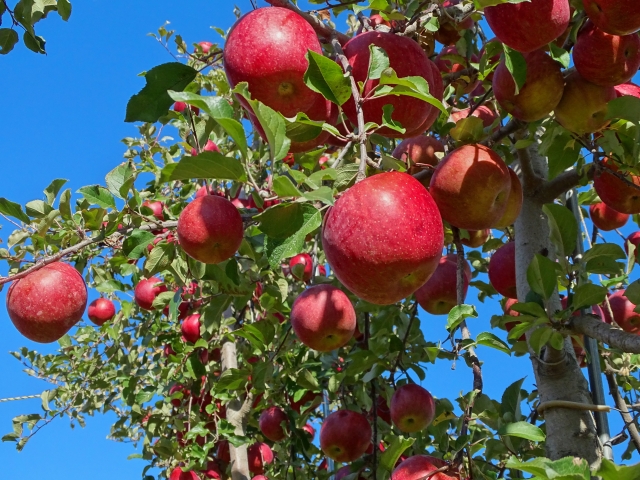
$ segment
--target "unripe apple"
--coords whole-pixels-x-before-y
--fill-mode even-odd
[[[602,231],[611,231],[624,226],[628,222],[629,215],[621,213],[610,207],[606,203],[600,202],[589,206],[590,217],[595,226]]]
[[[618,35],[625,35],[637,32],[640,28],[640,4],[635,0],[583,0],[583,4],[585,12],[591,20],[601,29],[609,34]]]
[[[143,279],[135,286],[134,293],[134,300],[139,307],[145,310],[153,310],[153,301],[160,293],[168,291],[167,287],[163,283],[163,281],[156,277],[152,277],[148,279]]]
[[[77,270],[68,264],[61,262],[55,262],[47,265],[13,282],[7,293],[6,301],[7,311],[12,322],[19,332],[28,339],[41,343],[50,343],[56,341],[62,337],[81,319],[87,305],[87,288],[84,280]]]
[[[488,268],[488,273],[490,284],[502,295],[506,297],[516,299],[517,297],[516,279],[515,242],[508,242],[497,249],[491,257]]]
[[[322,232],[322,242],[328,263],[342,284],[360,298],[375,304],[384,305],[392,304],[414,293],[433,273],[441,256],[444,240],[444,234],[440,214],[429,192],[412,176],[398,172],[389,172],[375,175],[355,184],[340,197],[326,215]]]
[[[274,458],[273,452],[267,444],[260,442],[256,442],[247,449],[248,463],[250,472],[256,474],[264,474],[264,466],[273,462]]]
[[[429,191],[433,197],[444,220],[457,227],[472,230],[478,230],[490,228],[500,220],[507,208],[511,187],[511,182],[509,169],[499,155],[487,147],[478,144],[463,146],[453,151],[438,164],[431,180]]]
[[[440,459],[424,455],[416,455],[406,459],[394,470],[391,476],[391,480],[421,480],[425,478],[431,473],[443,467],[448,464]],[[459,475],[452,473],[451,475],[441,472],[429,476],[429,480],[460,480]]]
[[[180,245],[187,254],[193,258],[204,263],[213,264],[222,262],[232,257],[240,246],[244,233],[242,218],[231,202],[221,197],[209,195],[193,200],[181,213],[178,221],[177,232]]]
[[[313,270],[313,261],[310,255],[306,253],[301,253],[291,258],[289,262],[289,268],[292,275],[295,279],[307,282],[310,281],[313,275],[312,268]],[[294,269],[294,267],[301,264],[301,267]],[[296,274],[297,271],[300,274]]]
[[[333,286],[326,284],[312,286],[305,290],[295,301],[292,308],[290,318],[292,327],[299,340],[307,346],[317,351],[326,352],[334,350],[343,346],[352,338],[356,324],[356,314],[351,302],[345,293]]]
[[[640,231],[637,231],[630,234],[627,238],[625,242],[625,250],[628,256],[629,252],[629,242],[636,247],[634,253],[635,255],[636,263],[638,263],[640,259]]]
[[[143,207],[147,207],[151,210],[153,215],[157,220],[162,221],[165,219],[163,210],[164,206],[163,202],[145,200],[142,204]]]
[[[88,317],[95,325],[102,326],[106,322],[112,319],[115,315],[115,305],[111,300],[104,298],[99,298],[90,303],[88,310]]]
[[[272,406],[262,412],[259,419],[259,426],[260,430],[265,437],[274,442],[282,440],[286,437],[286,433],[285,429],[288,423],[288,418],[284,411],[280,407]]]
[[[485,229],[481,230],[462,230],[460,239],[462,244],[471,248],[477,248],[483,245],[487,240],[491,232],[491,229]],[[463,232],[467,232],[465,236]]]
[[[200,329],[201,325],[200,314],[193,314],[186,317],[182,322],[181,327],[181,331],[182,335],[186,341],[193,343],[197,342],[201,338]]]
[[[457,303],[457,256],[454,254],[442,257],[439,264],[431,278],[419,289],[415,293],[416,300],[424,310],[433,315],[446,315]],[[471,277],[471,271],[468,263],[465,259],[464,266],[463,298],[467,296],[466,295]]]
[[[395,392],[391,400],[390,411],[393,422],[400,431],[407,433],[413,433],[425,429],[433,420],[435,413],[435,402],[431,394],[425,389],[419,385],[413,384],[405,384],[398,388]]]
[[[604,163],[605,169],[596,173],[594,180],[594,189],[604,203],[618,212],[625,214],[633,214],[640,213],[640,190],[620,179],[609,170],[621,174],[624,172],[619,172],[619,167],[613,162],[607,159]],[[629,173],[625,173],[625,178],[630,182],[640,187],[640,176],[634,175]]]
[[[471,108],[468,108],[452,112],[450,116],[450,121],[457,124],[462,120],[470,116],[478,118],[481,120],[484,128],[490,127],[499,117],[492,109],[482,104],[471,112]]]
[[[185,471],[180,467],[176,467],[172,472],[170,476],[170,480],[199,480],[198,476],[195,472],[191,471]]]
[[[620,327],[627,332],[636,334],[640,334],[640,314],[633,312],[636,307],[625,295],[626,290],[619,290],[612,294],[608,298],[613,314],[613,318]]]
[[[371,427],[365,416],[359,413],[349,410],[339,410],[332,413],[326,418],[322,424],[320,434],[320,446],[325,455],[336,461],[343,462],[351,462],[356,460],[364,454],[371,443]]]
[[[568,0],[533,0],[529,2],[513,3],[505,3],[485,8],[484,12],[487,22],[498,39],[511,48],[524,53],[532,52],[546,45],[564,33],[570,21],[571,14]]]
[[[523,201],[523,192],[520,180],[515,172],[509,167],[509,171],[511,182],[511,189],[508,198],[505,212],[498,222],[492,227],[494,228],[503,229],[514,224],[520,213]]]

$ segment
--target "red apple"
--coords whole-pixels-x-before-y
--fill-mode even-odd
[[[320,95],[308,88],[303,78],[308,66],[306,55],[308,50],[322,55],[322,50],[315,31],[301,16],[287,9],[278,7],[267,7],[254,10],[240,18],[233,26],[226,40],[224,51],[224,66],[229,83],[233,87],[241,82],[247,82],[252,98],[260,101],[287,117],[293,117],[311,107]],[[238,100],[246,106],[244,99]]]
[[[532,0],[531,2],[513,3],[505,3],[485,8],[485,17],[491,29],[500,41],[513,49],[525,53],[531,52],[546,45],[564,33],[569,24],[571,15],[568,0]]]
[[[605,204],[617,211],[624,214],[633,214],[640,213],[640,190],[629,185],[609,171],[610,170],[623,174],[615,163],[609,160],[605,160],[604,164],[605,168],[601,172],[597,172],[594,181],[594,188],[601,199]],[[640,176],[624,173],[628,181],[640,187]]]
[[[229,444],[227,440],[223,440],[218,442],[217,446],[216,455],[216,459],[221,462],[228,463],[231,461],[230,456],[230,449]]]
[[[193,258],[204,263],[211,264],[219,263],[233,257],[240,246],[244,233],[242,218],[231,202],[221,197],[209,195],[193,200],[181,213],[178,221],[177,232],[180,245],[187,254]]]
[[[315,430],[311,424],[307,424],[301,428],[310,436],[312,440],[315,436]]]
[[[537,121],[547,116],[557,106],[561,99],[564,87],[564,78],[561,71],[561,65],[540,49],[524,55],[527,68],[525,83],[516,95],[516,85],[512,75],[507,69],[504,58],[494,72],[492,86],[497,101],[503,109],[517,119],[527,122]]]
[[[640,334],[640,314],[633,312],[636,307],[625,295],[626,291],[624,290],[619,290],[608,297],[609,302],[613,314],[613,318],[620,327],[627,332],[636,334]]]
[[[369,17],[369,19],[371,26],[375,28],[376,26],[380,25],[384,25],[391,28],[391,24],[380,15],[378,14],[374,14]]]
[[[170,480],[199,480],[198,476],[195,472],[191,471],[185,471],[180,467],[176,467],[172,472],[170,476]]]
[[[322,424],[320,434],[320,446],[325,455],[336,461],[343,462],[351,462],[356,460],[364,454],[371,443],[371,427],[365,416],[359,413],[349,410],[339,410],[332,413],[326,418]]]
[[[87,305],[87,288],[84,280],[77,270],[68,264],[56,261],[30,273],[24,277],[14,281],[8,291],[6,299],[7,311],[12,322],[19,332],[28,339],[41,343],[50,343],[56,341],[62,337],[81,319]]]
[[[479,63],[478,55],[472,54],[469,61],[465,56],[460,54],[455,46],[451,45],[443,48],[440,53],[436,56],[435,64],[443,74],[455,73],[470,68],[469,63]],[[473,91],[481,82],[477,79],[474,74],[470,73],[453,81],[451,85],[455,87],[457,92],[463,94],[467,94]]]
[[[359,297],[374,304],[386,305],[394,303],[410,295],[426,282],[437,266],[443,248],[444,234],[439,212],[429,192],[412,176],[398,172],[376,174],[356,184],[344,193],[326,215],[322,233],[322,243],[327,260],[337,278],[351,291]]]
[[[482,230],[465,230],[461,231],[461,242],[462,244],[471,248],[477,248],[483,245],[487,240],[491,232],[491,229],[484,229]],[[462,233],[466,231],[466,235]]]
[[[352,474],[352,473],[356,473],[359,471],[357,470],[353,470],[352,472],[352,467],[351,466],[347,466],[340,468],[336,473],[333,480],[341,480],[346,477]],[[357,480],[365,480],[363,476],[359,475],[354,479]]]
[[[500,220],[507,208],[511,187],[509,169],[499,155],[485,146],[476,144],[463,146],[453,151],[439,163],[432,177],[429,190],[439,209],[443,219],[456,227],[471,230],[478,230],[490,228]]]
[[[186,317],[182,322],[181,327],[181,331],[182,335],[186,341],[193,343],[197,342],[201,338],[200,329],[201,325],[200,314],[193,314]]]
[[[328,352],[343,346],[352,338],[356,324],[356,314],[351,302],[345,293],[333,286],[326,284],[309,287],[295,301],[292,308],[290,318],[292,327],[299,340],[305,345],[317,351]]]
[[[262,412],[259,419],[259,426],[260,430],[265,437],[274,442],[277,442],[287,437],[285,428],[287,428],[288,418],[284,411],[280,408],[276,406],[272,406]]]
[[[611,231],[624,226],[628,222],[629,215],[621,213],[610,207],[606,204],[601,202],[589,206],[590,217],[595,226],[602,231]]]
[[[514,224],[521,211],[523,200],[523,192],[520,180],[515,172],[509,167],[509,171],[511,182],[511,189],[508,198],[506,211],[501,218],[493,227],[494,228],[503,229]]]
[[[391,476],[391,480],[421,480],[426,477],[429,473],[439,469],[447,464],[440,459],[424,455],[416,455],[406,459],[394,470]],[[452,474],[439,473],[429,476],[429,480],[459,480],[459,475],[455,474],[452,469]]]
[[[514,298],[507,298],[504,305],[504,311],[506,315],[514,316],[519,317],[520,313],[510,308],[515,304],[518,303],[518,300]],[[517,322],[506,322],[504,325],[508,333],[521,322]],[[516,341],[526,341],[526,334],[523,333]]]
[[[619,85],[615,86],[614,89],[618,97],[626,96],[633,96],[640,99],[640,86],[630,82]]]
[[[134,293],[134,299],[136,303],[141,309],[148,310],[153,310],[153,301],[160,293],[168,291],[167,287],[163,283],[158,277],[152,277],[148,279],[143,279],[135,286]]]
[[[153,215],[157,220],[162,221],[165,219],[163,210],[164,206],[163,202],[145,200],[142,204],[143,207],[147,207],[152,210]]]
[[[635,255],[636,263],[638,263],[640,256],[640,231],[636,231],[629,235],[626,240],[625,245],[625,251],[629,254],[629,249],[628,242],[635,246],[635,252],[634,250]]]
[[[516,299],[517,297],[516,281],[515,242],[508,242],[497,249],[491,257],[488,268],[489,281],[498,293],[506,297]]]
[[[187,104],[184,102],[175,102],[174,106],[173,108],[175,112],[181,113],[187,108]],[[199,108],[194,106],[190,106],[191,111],[196,115],[198,115],[200,110],[199,109]]]
[[[591,22],[587,21],[580,31],[573,49],[573,56],[575,68],[585,80],[601,86],[615,86],[629,81],[635,74],[640,66],[640,38],[636,33],[622,36],[608,34],[597,27]]]
[[[262,475],[253,476],[251,480],[268,480],[268,478],[266,476]]]
[[[363,93],[364,98],[379,84],[379,79],[366,81],[370,59],[370,46],[374,45],[383,49],[388,55],[390,67],[394,69],[398,77],[417,76],[423,77],[428,83],[431,89],[434,84],[430,62],[426,54],[414,40],[393,34],[376,31],[370,31],[354,37],[345,44],[344,51],[352,68],[352,74],[356,81],[365,83]],[[378,134],[394,138],[407,138],[421,132],[414,132],[422,125],[435,107],[421,100],[407,96],[386,96],[381,98],[369,99],[363,104],[364,122],[373,122],[382,125],[383,105],[393,105],[392,119],[406,129],[405,133],[401,133],[386,127],[376,130]],[[354,100],[352,96],[343,106],[346,115],[353,124],[357,124],[357,118]]]
[[[312,268],[313,270],[313,262],[312,258],[309,254],[305,253],[301,253],[291,258],[289,262],[289,268],[292,275],[295,279],[307,282],[310,281],[313,275]],[[301,267],[295,269],[293,268],[298,265],[301,265]],[[296,274],[296,272],[300,272],[301,276]]]
[[[413,175],[423,170],[424,167],[429,166],[435,167],[439,161],[436,152],[444,152],[444,145],[438,140],[431,136],[419,135],[420,136],[405,139],[392,151],[392,156],[404,162],[407,166],[407,170],[409,174]]]
[[[640,4],[635,0],[583,0],[583,4],[585,12],[591,20],[601,29],[609,34],[618,35],[625,35],[633,33],[640,29]]]
[[[289,167],[293,167],[295,163],[295,158],[293,154],[294,153],[288,153],[284,158],[283,160],[282,160],[284,164],[288,165]]]
[[[499,117],[493,110],[486,106],[481,105],[472,112],[471,116],[481,119],[483,123],[483,127],[486,128],[490,127]],[[467,118],[471,109],[467,108],[465,109],[459,110],[451,113],[450,121],[457,123],[461,120]]]
[[[605,87],[596,85],[582,78],[579,73],[574,72],[566,78],[566,85],[560,102],[555,109],[556,120],[569,131],[581,135],[597,132],[606,126],[610,121],[606,118],[608,102],[616,97],[616,93],[613,87]]]
[[[211,42],[206,41],[202,41],[198,43],[198,44],[203,53],[207,54],[210,50],[213,45]]]
[[[223,478],[224,468],[216,461],[208,461],[206,467],[206,471],[201,472],[205,478],[218,480]]]
[[[398,388],[391,399],[390,409],[392,421],[400,431],[407,433],[413,433],[425,429],[433,420],[435,413],[435,402],[431,394],[425,389],[419,385],[413,384],[405,384]]]
[[[264,474],[264,466],[273,462],[274,458],[273,452],[267,444],[260,442],[256,442],[249,447],[247,452],[249,468],[250,472],[254,474]]]
[[[111,300],[104,298],[99,298],[90,303],[88,310],[88,317],[95,325],[102,326],[106,322],[112,319],[115,314],[115,305]]]
[[[424,310],[433,315],[446,315],[457,303],[457,257],[454,253],[441,258],[439,264],[431,278],[421,287],[415,293],[416,300]],[[465,298],[471,277],[471,271],[468,263],[465,259],[464,270],[464,295]]]

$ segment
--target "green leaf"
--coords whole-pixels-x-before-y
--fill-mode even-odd
[[[301,226],[295,233],[284,239],[274,239],[267,236],[265,240],[265,252],[272,268],[278,268],[282,259],[294,256],[302,251],[306,235],[319,228],[322,222],[322,217],[320,212],[310,204],[302,203],[303,213],[303,221]]]
[[[30,217],[26,215],[22,209],[22,206],[18,204],[4,198],[0,198],[0,213],[10,216],[19,220],[25,223],[31,223]]]
[[[600,477],[604,480],[637,480],[640,476],[640,463],[631,466],[617,465],[611,461],[603,458],[599,468],[595,474],[595,475]]]
[[[541,326],[532,332],[529,339],[529,343],[532,349],[539,355],[543,347],[548,344],[555,330],[547,326]]]
[[[608,292],[608,290],[603,286],[587,283],[577,287],[572,298],[572,309],[575,310],[593,305],[601,304],[604,300]]]
[[[308,67],[304,75],[305,84],[312,90],[322,95],[328,100],[338,105],[343,105],[351,96],[351,82],[341,67],[334,61],[315,52],[308,50],[306,57],[308,61]]]
[[[503,393],[501,401],[501,412],[503,419],[506,414],[510,414],[513,419],[517,421],[522,417],[520,405],[522,401],[522,388],[525,378],[523,378],[511,384]]]
[[[429,94],[429,84],[423,77],[413,76],[399,78],[396,73],[392,68],[387,68],[381,75],[379,85],[388,87],[377,89],[376,93],[373,98],[389,95],[402,95],[409,96],[420,99],[436,107],[445,114],[449,114],[441,101]]]
[[[147,277],[151,276],[166,269],[172,262],[175,257],[175,245],[172,243],[161,242],[154,246],[144,264],[144,272]]]
[[[637,125],[640,124],[640,99],[629,95],[626,95],[612,100],[607,103],[607,119],[615,119],[617,118],[629,121]]]
[[[310,390],[316,390],[320,387],[318,381],[314,375],[307,369],[303,369],[297,377],[296,380],[297,385],[303,388]]]
[[[259,229],[273,239],[285,239],[294,234],[303,226],[304,218],[304,206],[300,203],[281,203],[271,207],[253,218],[259,222]]]
[[[32,28],[23,32],[23,41],[26,47],[36,53],[45,54],[45,41],[42,37],[38,36],[33,33],[33,29]]]
[[[238,159],[227,157],[217,152],[207,151],[194,156],[184,156],[181,161],[164,167],[162,173],[162,177],[170,181],[175,180],[202,179],[233,180],[243,182],[247,180],[243,165]]]
[[[527,270],[527,280],[532,290],[536,293],[540,295],[546,300],[550,298],[554,291],[557,285],[556,264],[548,258],[536,253]]]
[[[342,191],[352,184],[355,180],[359,169],[359,165],[354,163],[349,163],[337,169],[337,175],[336,179],[334,183],[334,187],[338,190]]]
[[[550,42],[549,47],[550,45],[550,54],[552,58],[561,64],[564,68],[568,68],[570,64],[570,55],[567,51],[555,44],[555,42]]]
[[[98,185],[91,186],[83,187],[76,192],[81,194],[92,204],[97,205],[103,208],[116,208],[115,200],[109,191],[105,188]]]
[[[171,62],[154,67],[145,74],[146,86],[129,100],[126,111],[125,122],[133,122],[138,121],[154,123],[162,116],[166,114],[173,103],[172,99],[167,90],[182,91],[194,80],[198,72],[191,67],[179,62]]]
[[[16,30],[8,28],[0,28],[0,54],[7,54],[12,51],[16,44],[20,40],[18,34]]]
[[[628,285],[625,291],[624,296],[628,298],[629,301],[635,305],[640,305],[640,280],[637,280]]]
[[[129,258],[134,259],[140,258],[144,253],[148,245],[155,239],[155,235],[148,231],[140,230],[136,229],[131,232],[124,241],[122,249],[123,253]]]
[[[380,458],[380,461],[378,469],[378,477],[384,478],[388,478],[403,453],[414,444],[415,440],[414,438],[405,438],[401,436],[394,436],[392,439],[390,444]]]
[[[512,436],[527,439],[533,441],[540,442],[544,441],[546,437],[543,431],[536,426],[524,421],[519,421],[521,422],[510,423],[503,426],[498,433],[502,436]]]
[[[329,168],[312,173],[308,178],[306,178],[303,182],[313,189],[317,189],[321,187],[324,180],[336,180],[338,174],[336,170],[332,168]],[[290,172],[296,172],[298,171],[292,170]]]
[[[69,19],[72,12],[72,6],[69,0],[57,0],[57,9],[58,13],[63,20],[66,21]]]
[[[285,176],[274,176],[272,187],[274,192],[280,197],[298,197],[302,196],[302,194],[289,178]]]
[[[41,200],[34,200],[29,202],[25,205],[26,213],[31,217],[38,218],[42,218],[46,216],[53,210],[52,206]]]
[[[547,479],[560,480],[591,480],[591,475],[588,463],[586,460],[573,457],[566,457],[556,461],[552,461],[546,458],[536,458],[533,460],[525,463],[518,460],[516,456],[510,456],[506,466],[507,468],[526,472],[535,475],[535,480],[543,480]]]
[[[547,217],[550,230],[550,236],[551,240],[556,247],[558,257],[564,257],[572,254],[576,247],[578,231],[578,227],[577,222],[572,212],[566,207],[556,204],[550,203],[543,206],[543,211]]]
[[[333,205],[335,201],[333,194],[333,190],[329,187],[323,186],[311,192],[304,192],[303,195],[304,198],[310,201],[320,201],[327,205]]]
[[[367,78],[370,80],[380,79],[381,75],[386,69],[390,68],[390,63],[387,55],[385,51],[381,48],[371,44],[369,47],[370,53],[370,57]]]
[[[506,343],[496,336],[488,332],[482,332],[477,336],[476,341],[477,344],[496,349],[511,356],[511,349]]]
[[[449,312],[447,322],[447,330],[451,332],[457,328],[465,319],[471,317],[476,319],[478,315],[473,305],[466,305],[457,305]]]
[[[135,171],[129,163],[125,163],[118,166],[107,174],[105,179],[108,190],[115,196],[122,199],[127,199],[129,189],[133,186],[135,179],[134,173]]]
[[[533,302],[526,303],[515,303],[510,309],[522,314],[529,315],[540,318],[547,318],[546,312],[542,306],[537,303]]]
[[[581,145],[566,130],[558,128],[559,129],[549,129],[543,134],[542,138],[543,142],[540,148],[541,153],[548,157],[549,169],[549,179],[553,179],[568,168],[574,165],[580,157]]]
[[[71,193],[70,189],[66,189],[60,196],[59,205],[59,210],[63,219],[68,220],[72,218],[71,206],[70,205]]]
[[[324,122],[311,120],[305,113],[298,113],[293,121],[286,120],[286,134],[289,139],[296,142],[304,142],[312,140],[318,137],[322,133]]]
[[[583,257],[583,260],[585,263],[597,258],[602,257],[607,257],[616,260],[624,259],[626,256],[624,251],[620,245],[612,243],[603,243],[595,245],[586,252]]]
[[[527,74],[527,66],[526,61],[522,53],[519,52],[510,48],[506,45],[503,45],[505,66],[512,76],[516,85],[515,94],[518,94],[520,90],[523,86],[526,80]]]
[[[54,179],[50,184],[44,191],[47,201],[48,205],[53,205],[56,197],[63,185],[67,183],[68,180],[64,179]]]

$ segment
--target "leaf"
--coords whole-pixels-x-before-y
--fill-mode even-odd
[[[280,197],[300,197],[302,194],[289,178],[285,176],[275,176],[273,179],[272,190]]]
[[[606,119],[615,119],[617,118],[629,121],[637,125],[640,124],[640,99],[629,95],[626,95],[612,100],[607,103],[607,112]]]
[[[502,436],[513,436],[539,442],[544,441],[546,437],[544,433],[540,428],[525,421],[510,423],[505,425],[499,430],[498,434]]]
[[[488,332],[482,332],[477,336],[476,341],[477,344],[496,349],[509,355],[511,355],[511,350],[509,346],[503,341],[495,335]]]
[[[394,436],[392,439],[390,444],[381,456],[378,471],[378,476],[384,478],[388,478],[403,453],[414,444],[415,440],[414,438],[407,438],[400,436]]]
[[[144,264],[144,272],[147,277],[153,276],[153,275],[166,269],[172,262],[175,257],[175,245],[170,243],[161,242],[154,246]]]
[[[604,480],[637,480],[640,476],[640,463],[631,466],[617,465],[613,462],[607,459],[603,458],[599,468],[595,474],[595,475],[600,477]]]
[[[265,240],[265,252],[272,268],[278,268],[282,259],[291,257],[301,252],[303,247],[306,235],[319,228],[322,222],[322,217],[319,211],[311,204],[301,204],[303,209],[303,221],[301,226],[295,233],[288,237],[283,239],[274,239],[267,236]]]
[[[133,167],[129,163],[125,163],[118,166],[108,173],[105,178],[108,190],[115,196],[122,199],[127,199],[129,189],[133,186],[135,179]]]
[[[369,47],[370,53],[370,57],[367,77],[369,80],[380,79],[382,72],[389,68],[390,68],[390,63],[387,55],[385,51],[381,48],[371,44]]]
[[[572,309],[576,310],[593,305],[601,304],[604,300],[608,292],[607,288],[602,286],[589,283],[586,283],[577,287],[572,298]]]
[[[139,121],[153,123],[167,113],[173,102],[167,90],[182,91],[194,80],[198,72],[191,67],[179,62],[171,62],[154,67],[145,74],[146,85],[139,93],[131,97],[127,105],[125,122],[132,122]]]
[[[44,191],[47,201],[49,205],[53,205],[56,197],[62,187],[69,180],[63,179],[54,179],[50,184]]]
[[[521,412],[520,405],[523,399],[521,395],[522,388],[525,378],[523,378],[511,384],[503,393],[501,401],[501,414],[504,419],[505,414],[510,413],[513,419],[517,421],[521,418]]]
[[[457,328],[465,319],[470,317],[477,318],[478,315],[473,305],[466,305],[457,305],[449,312],[447,322],[447,330],[451,332]]]
[[[68,220],[72,218],[71,206],[70,205],[71,193],[70,189],[65,189],[60,196],[59,205],[59,210],[63,219]]]
[[[527,78],[527,66],[526,61],[522,53],[519,52],[510,48],[506,45],[503,45],[505,66],[512,76],[516,85],[515,94],[517,95],[522,88]]]
[[[34,34],[32,28],[27,30],[23,34],[23,41],[26,47],[36,53],[45,54],[45,42],[43,38]]]
[[[527,270],[527,280],[532,290],[536,293],[540,295],[546,300],[550,298],[554,291],[557,285],[556,264],[548,258],[536,253]]]
[[[352,95],[350,78],[346,76],[341,66],[334,61],[315,52],[308,50],[306,57],[308,61],[308,67],[304,75],[304,82],[310,89],[322,95],[328,100],[338,105],[343,105]]]
[[[179,162],[165,166],[162,172],[162,177],[169,181],[176,180],[201,179],[234,180],[243,182],[247,180],[245,172],[241,162],[234,158],[227,157],[217,152],[207,151],[194,156],[184,156]]]
[[[612,243],[602,243],[595,245],[586,252],[583,257],[583,262],[588,262],[599,257],[608,257],[614,260],[623,259],[626,257],[624,251],[620,245]]]
[[[576,247],[577,242],[578,228],[577,220],[571,211],[567,208],[557,204],[550,203],[543,206],[543,212],[546,214],[550,230],[550,239],[556,247],[558,257],[564,257],[572,254]]]
[[[42,218],[49,214],[53,209],[53,207],[41,200],[35,200],[28,202],[25,206],[26,213],[31,217],[38,218]]]
[[[563,129],[548,129],[543,135],[543,144],[539,150],[548,157],[549,169],[549,179],[553,179],[568,168],[574,165],[580,157],[581,145],[572,137],[570,133]]]
[[[72,12],[72,6],[69,0],[57,0],[57,9],[58,13],[63,20],[66,21],[69,19]]]
[[[359,165],[354,163],[349,163],[337,169],[337,175],[336,179],[334,183],[334,187],[338,190],[342,191],[352,184],[355,180],[359,169]]]
[[[522,314],[530,315],[535,317],[542,318],[547,318],[546,312],[542,306],[537,303],[533,302],[523,303],[518,302],[510,307],[510,309]]]
[[[449,114],[443,104],[429,93],[429,84],[423,77],[413,76],[399,78],[396,73],[392,68],[388,68],[381,74],[380,81],[380,85],[389,87],[377,89],[376,93],[373,98],[389,95],[402,95],[409,96],[420,99],[436,107],[445,114]]]
[[[105,188],[98,185],[83,187],[76,192],[81,194],[92,204],[97,205],[103,208],[116,208],[115,200],[109,191]]]
[[[273,239],[284,239],[296,233],[303,226],[304,218],[304,206],[300,203],[282,203],[271,207],[253,218],[255,220],[259,222],[259,229]]]
[[[310,371],[306,369],[302,369],[302,370],[296,379],[296,383],[300,386],[309,390],[316,390],[320,387],[318,381],[315,377]]]
[[[326,186],[322,186],[316,190],[309,192],[304,192],[303,195],[304,198],[310,201],[320,201],[325,204],[329,205],[333,205],[335,202],[332,189]]]
[[[533,460],[525,463],[518,460],[516,456],[511,456],[507,462],[506,467],[512,469],[523,471],[535,475],[536,480],[552,479],[555,480],[591,480],[591,475],[588,463],[586,460],[573,457],[566,457],[556,461],[552,461],[546,458],[536,458]]]
[[[0,28],[0,54],[7,54],[12,51],[19,39],[18,33],[14,30],[9,28]]]
[[[122,249],[123,253],[129,258],[133,259],[137,259],[141,257],[149,244],[155,239],[155,235],[148,231],[140,230],[136,229],[131,232],[124,241]]]
[[[25,223],[30,223],[31,219],[24,212],[21,205],[10,201],[5,198],[0,198],[0,213],[10,216],[19,220]]]
[[[550,50],[550,56],[555,60],[561,64],[564,68],[568,68],[570,64],[570,55],[567,51],[555,44],[555,42],[549,42]]]
[[[635,305],[640,305],[640,280],[637,280],[628,285],[623,296],[627,297],[628,300]]]

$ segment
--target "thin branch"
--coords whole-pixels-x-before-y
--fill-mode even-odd
[[[333,165],[332,164],[332,168],[336,169],[340,167],[346,155],[353,145],[353,141],[349,140],[336,159]]]
[[[629,412],[627,403],[621,395],[619,389],[613,370],[609,368],[604,371],[608,383],[611,395],[620,413],[637,451],[640,452],[640,435],[636,424],[632,416]]]
[[[582,177],[581,172],[576,168],[572,168],[572,169],[564,172],[556,177],[552,180],[543,183],[536,193],[536,200],[540,203],[548,203],[559,197],[561,195],[578,186]]]
[[[401,362],[402,354],[404,353],[412,325],[417,316],[418,308],[418,303],[416,302],[412,311],[409,323],[402,342],[402,347],[399,352],[393,367],[390,371],[390,377],[395,387],[395,383],[394,376],[395,372],[398,368]]]
[[[626,332],[604,322],[596,315],[586,315],[571,317],[568,326],[572,333],[583,334],[593,338],[614,348],[619,349],[627,353],[640,353],[640,336]]]
[[[527,124],[519,120],[511,119],[507,124],[494,133],[488,138],[479,143],[486,146],[490,146],[501,141],[503,139],[510,135],[526,128]]]

